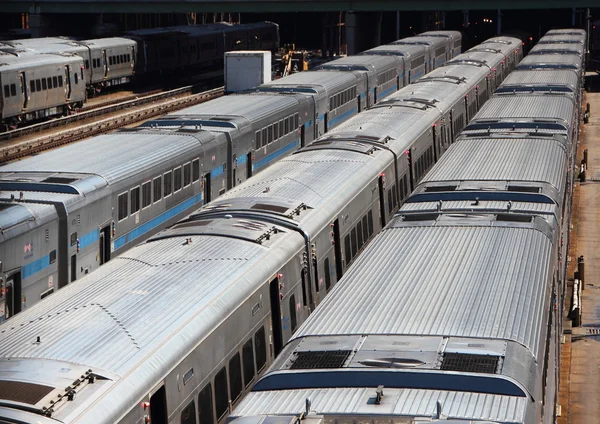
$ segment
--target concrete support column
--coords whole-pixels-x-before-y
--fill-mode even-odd
[[[497,12],[497,28],[496,33],[497,35],[501,33],[502,29],[502,14],[501,9],[498,9]]]
[[[396,35],[395,39],[398,40],[400,39],[400,11],[397,11],[396,14]]]
[[[576,18],[577,10],[576,8],[572,8],[572,21],[571,26],[574,27],[575,27],[576,22]]]
[[[445,29],[446,27],[446,12],[444,11],[442,11],[441,22],[441,29]]]
[[[352,55],[358,53],[357,48],[358,39],[357,36],[357,15],[353,12],[346,13],[345,25],[346,33],[347,51],[348,55]]]
[[[469,26],[469,10],[463,10],[463,26],[464,28],[468,28]]]

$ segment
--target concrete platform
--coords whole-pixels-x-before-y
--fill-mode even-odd
[[[585,288],[583,292],[582,327],[572,329],[572,335],[567,334],[562,349],[561,360],[561,388],[558,401],[562,413],[558,420],[559,423],[579,424],[600,423],[600,93],[587,93],[584,102],[590,102],[591,114],[589,123],[582,128],[577,164],[581,162],[584,148],[588,150],[588,161],[587,182],[577,183],[574,192],[572,229],[570,254],[569,279],[573,278],[578,256],[583,255],[585,259]],[[570,322],[565,322],[565,330],[570,328]],[[566,304],[567,308],[570,302],[570,287],[569,298]]]

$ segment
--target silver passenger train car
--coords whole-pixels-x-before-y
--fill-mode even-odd
[[[50,54],[15,56],[11,54],[2,54],[0,58],[0,116],[1,120],[0,129],[6,129],[13,122],[36,120],[51,116],[67,114],[72,109],[80,108],[85,103],[85,77],[83,71],[83,61],[79,56],[68,54]]]
[[[314,312],[293,336],[274,363],[230,416],[229,422],[243,424],[278,423],[430,422],[522,424],[555,423],[566,269],[567,245],[573,181],[574,151],[578,134],[581,79],[568,79],[562,66],[542,71],[517,71],[505,82],[515,90],[500,90],[486,103],[433,169],[426,175],[388,226],[378,234],[320,307]],[[516,89],[520,80],[539,89],[532,92]]]
[[[464,115],[467,109],[458,108],[476,86],[491,80],[491,68],[506,59],[503,54],[491,53],[486,64],[450,64],[437,71],[445,75],[404,88],[365,113],[388,125],[375,125],[358,133],[351,130],[363,114],[336,128],[337,133],[319,139],[228,192],[219,199],[85,277],[0,325],[0,419],[7,422],[73,423],[77,422],[138,423],[222,423],[298,328],[333,287],[359,252],[399,207],[398,201],[388,213],[387,190],[409,176],[414,166],[404,152],[418,142],[418,134],[432,135],[436,124],[451,110]],[[434,151],[435,138],[430,138],[429,152]],[[397,117],[388,111],[406,111]],[[456,124],[467,121],[456,116]]]
[[[393,60],[383,58],[367,71],[319,71],[296,74],[258,88],[257,92],[232,95],[182,110],[148,122],[139,127],[91,139],[6,166],[0,174],[0,188],[9,192],[17,191],[16,195],[0,197],[0,218],[3,230],[0,245],[1,270],[0,321],[10,317],[73,281],[234,187],[278,160],[304,146],[367,107],[367,76],[376,83],[381,75],[392,75],[395,82],[400,68],[389,67]],[[79,180],[93,174],[103,179],[92,186],[79,187]],[[378,96],[378,101],[399,88],[387,80]],[[69,207],[54,196],[58,193],[70,193]],[[364,57],[347,58],[346,63],[364,63]],[[29,203],[40,204],[44,212],[37,209]],[[50,236],[55,228],[61,236]]]

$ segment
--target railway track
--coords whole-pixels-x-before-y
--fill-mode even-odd
[[[186,107],[201,103],[221,96],[224,92],[224,87],[220,87],[196,94],[192,94],[197,86],[188,86],[173,90],[100,107],[65,117],[0,134],[0,164],[31,155],[53,148],[129,125]],[[76,123],[82,121],[81,125],[73,126],[63,130],[40,135],[34,138],[20,139],[29,135]],[[100,119],[94,119],[103,116],[108,116]]]

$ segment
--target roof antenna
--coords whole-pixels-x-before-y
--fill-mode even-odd
[[[512,202],[510,199],[507,206],[507,212],[510,212],[512,206]]]
[[[378,405],[381,403],[381,400],[384,395],[383,392],[383,385],[379,385],[376,390],[376,395],[375,404]]]
[[[306,416],[310,413],[311,407],[311,403],[310,398],[306,398],[305,403],[305,416]]]
[[[479,204],[479,197],[475,197],[475,198],[474,202],[470,205],[474,206],[478,206]]]

